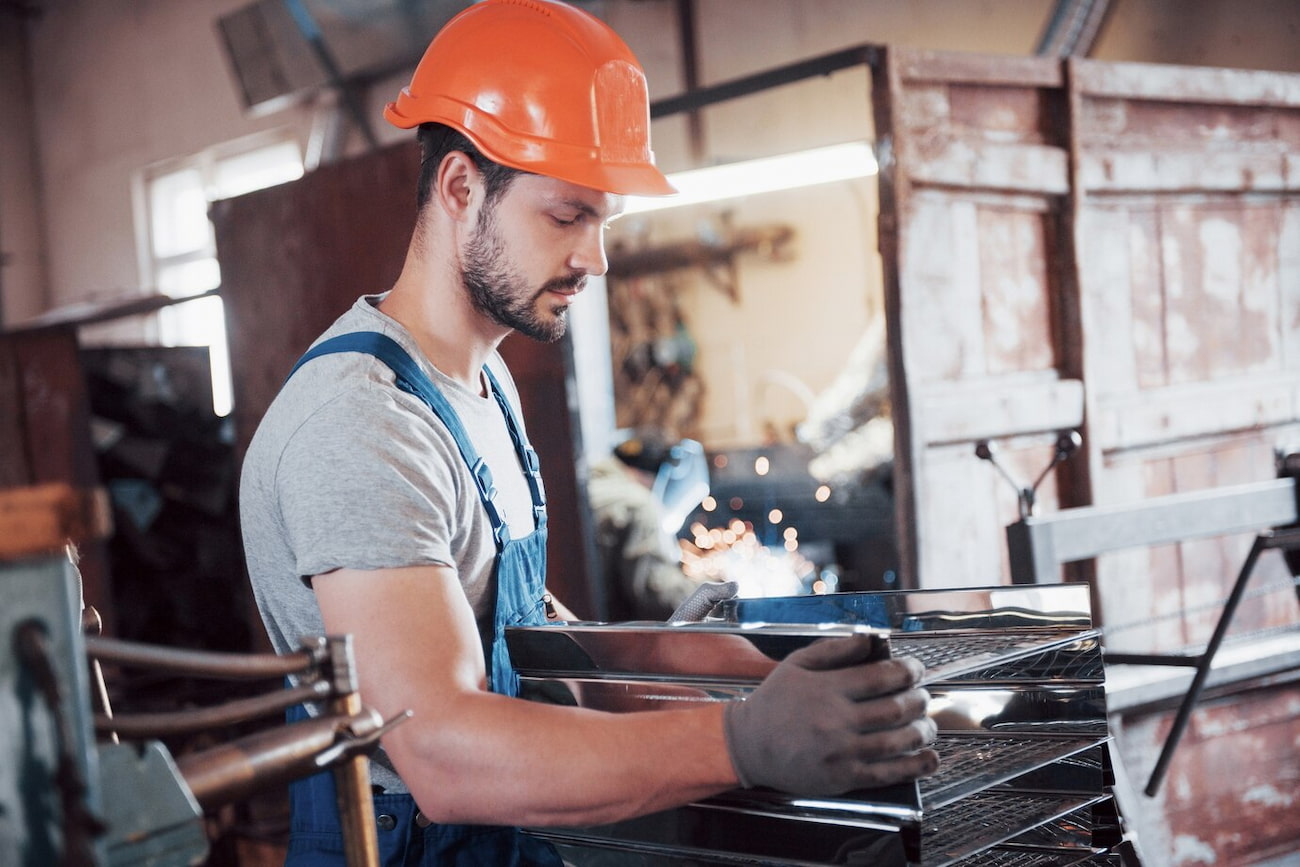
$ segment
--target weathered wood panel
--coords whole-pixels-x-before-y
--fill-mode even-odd
[[[1094,462],[1092,498],[1097,503],[1120,502],[1198,488],[1264,479],[1272,475],[1272,446],[1294,439],[1300,408],[1294,311],[1300,291],[1296,275],[1298,179],[1290,169],[1300,98],[1293,77],[1214,70],[1118,69],[1112,65],[1080,62],[1072,79],[1078,90],[1080,229],[1078,266],[1089,423],[1089,454]],[[1168,650],[1206,641],[1251,539],[1234,536],[1102,558],[1096,571],[1097,591],[1107,623],[1152,617],[1154,629],[1116,629],[1111,646]],[[1238,631],[1295,622],[1295,597],[1283,583],[1280,561],[1265,557],[1235,623]]]
[[[1240,694],[1202,704],[1194,714],[1169,767],[1165,781],[1154,798],[1141,797],[1129,807],[1126,818],[1139,828],[1145,864],[1162,867],[1200,867],[1207,864],[1242,865],[1296,854],[1296,815],[1300,808],[1300,760],[1295,741],[1296,718],[1300,718],[1300,690],[1293,688]],[[1130,775],[1144,784],[1172,724],[1172,710],[1128,717],[1113,731]]]
[[[1300,440],[1300,76],[1073,61],[1045,66],[1023,58],[951,58],[890,48],[873,71],[873,95],[881,161],[881,229],[897,440],[896,473],[905,582],[931,588],[1006,581],[1003,527],[1017,518],[1015,488],[972,453],[976,439],[994,439],[1001,464],[1018,484],[1030,484],[1049,463],[1052,429],[1081,427],[1085,447],[1040,489],[1038,508],[1136,502],[1150,497],[1272,478],[1274,446]],[[1300,845],[1294,819],[1299,725],[1294,684],[1199,709],[1158,799],[1127,804],[1151,864],[1242,863]],[[1245,534],[1108,554],[1082,573],[1093,579],[1096,612],[1111,650],[1161,652],[1205,644],[1254,536]],[[1229,636],[1294,625],[1299,617],[1295,591],[1279,555],[1271,551],[1259,561]],[[1170,723],[1171,713],[1118,721],[1117,737],[1133,776],[1146,780]]]
[[[877,131],[883,142],[881,193],[887,315],[894,347],[891,371],[899,438],[895,464],[899,497],[899,535],[905,581],[914,586],[973,586],[998,583],[1007,572],[1000,524],[1017,518],[1016,491],[989,465],[974,457],[974,441],[985,438],[1003,440],[1001,463],[1025,485],[1037,477],[1049,459],[1056,430],[1081,425],[1083,406],[1080,383],[1065,374],[1058,350],[1060,276],[1053,258],[1062,238],[1060,197],[1070,189],[1069,159],[1056,118],[1061,69],[1054,61],[957,57],[890,49],[874,75]],[[1041,495],[1051,505],[1056,495],[1049,485]]]

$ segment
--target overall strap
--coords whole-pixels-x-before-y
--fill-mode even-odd
[[[484,371],[488,379],[493,393],[505,417],[508,429],[522,467],[524,468],[532,499],[535,526],[539,531],[547,526],[546,498],[544,486],[540,470],[540,461],[536,452],[524,436],[521,425],[496,378],[489,368],[485,366]]]
[[[481,500],[490,520],[498,550],[510,541],[509,530],[495,502],[497,494],[490,469],[474,448],[456,412],[437,387],[396,340],[377,332],[363,331],[343,334],[323,341],[310,349],[298,360],[286,381],[305,363],[319,356],[343,352],[358,352],[371,355],[383,362],[394,372],[397,387],[421,400],[443,423],[455,441],[463,459],[474,478]],[[514,438],[515,423],[512,415],[507,411],[507,422]],[[505,404],[489,371],[489,378],[499,401]]]

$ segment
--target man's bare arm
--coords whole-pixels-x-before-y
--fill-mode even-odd
[[[438,822],[546,825],[599,823],[666,808],[737,785],[724,740],[721,707],[620,715],[527,702],[489,693],[475,619],[452,569],[435,566],[365,572],[340,570],[316,577],[313,583],[328,633],[353,635],[363,699],[386,716],[411,708],[415,716],[384,739],[384,746],[423,812]]]
[[[434,821],[542,826],[600,824],[675,806],[736,786],[739,778],[729,755],[721,704],[682,710],[614,714],[534,703],[489,693],[475,619],[453,571],[443,566],[371,571],[340,570],[316,577],[313,583],[328,633],[353,635],[363,699],[386,716],[411,708],[415,717],[385,738],[384,746],[422,811]],[[812,669],[758,688],[765,694],[744,723],[757,738],[745,755],[749,776],[789,763],[786,740],[802,737],[808,750],[801,760],[815,780],[803,780],[801,771],[771,778],[773,783],[822,791],[892,783],[931,772],[938,758],[930,750],[917,751],[933,738],[933,727],[923,719],[925,693],[911,688],[920,675],[919,665],[901,660],[857,666],[841,646],[829,672],[813,674],[825,652],[810,654]],[[786,720],[768,711],[792,702],[805,720],[787,732]]]

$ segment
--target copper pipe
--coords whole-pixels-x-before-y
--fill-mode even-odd
[[[86,639],[87,653],[92,658],[107,663],[166,671],[181,674],[240,680],[250,680],[288,676],[310,669],[316,662],[315,656],[307,652],[283,655],[216,652],[161,647],[116,639],[99,637]]]
[[[373,731],[382,724],[375,711],[367,710],[355,718],[332,716],[316,717],[271,729],[195,753],[179,757],[177,765],[188,787],[201,806],[207,810],[245,799],[265,788],[308,776],[321,770],[316,761],[319,754],[333,746],[347,730]]]
[[[369,759],[364,755],[358,755],[335,767],[334,772],[346,858],[349,867],[379,867],[377,829],[369,777]],[[363,710],[359,693],[354,692],[331,701],[330,706],[333,713],[354,716]]]
[[[304,702],[320,701],[328,695],[329,685],[322,681],[317,681],[303,686],[205,708],[199,708],[175,712],[128,714],[111,717],[97,714],[94,719],[95,731],[101,733],[114,730],[121,736],[132,739],[173,735],[226,726],[275,713]]]
[[[358,755],[335,766],[334,775],[345,853],[349,867],[379,867],[377,829],[369,777],[369,761],[366,755]],[[333,697],[328,705],[331,713],[344,716],[357,716],[362,709],[351,635],[327,638]]]

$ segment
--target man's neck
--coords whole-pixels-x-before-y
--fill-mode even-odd
[[[439,371],[476,393],[484,393],[482,367],[508,332],[490,321],[472,305],[465,290],[448,275],[409,259],[393,288],[379,305],[380,310],[401,324],[410,332],[422,352]]]

